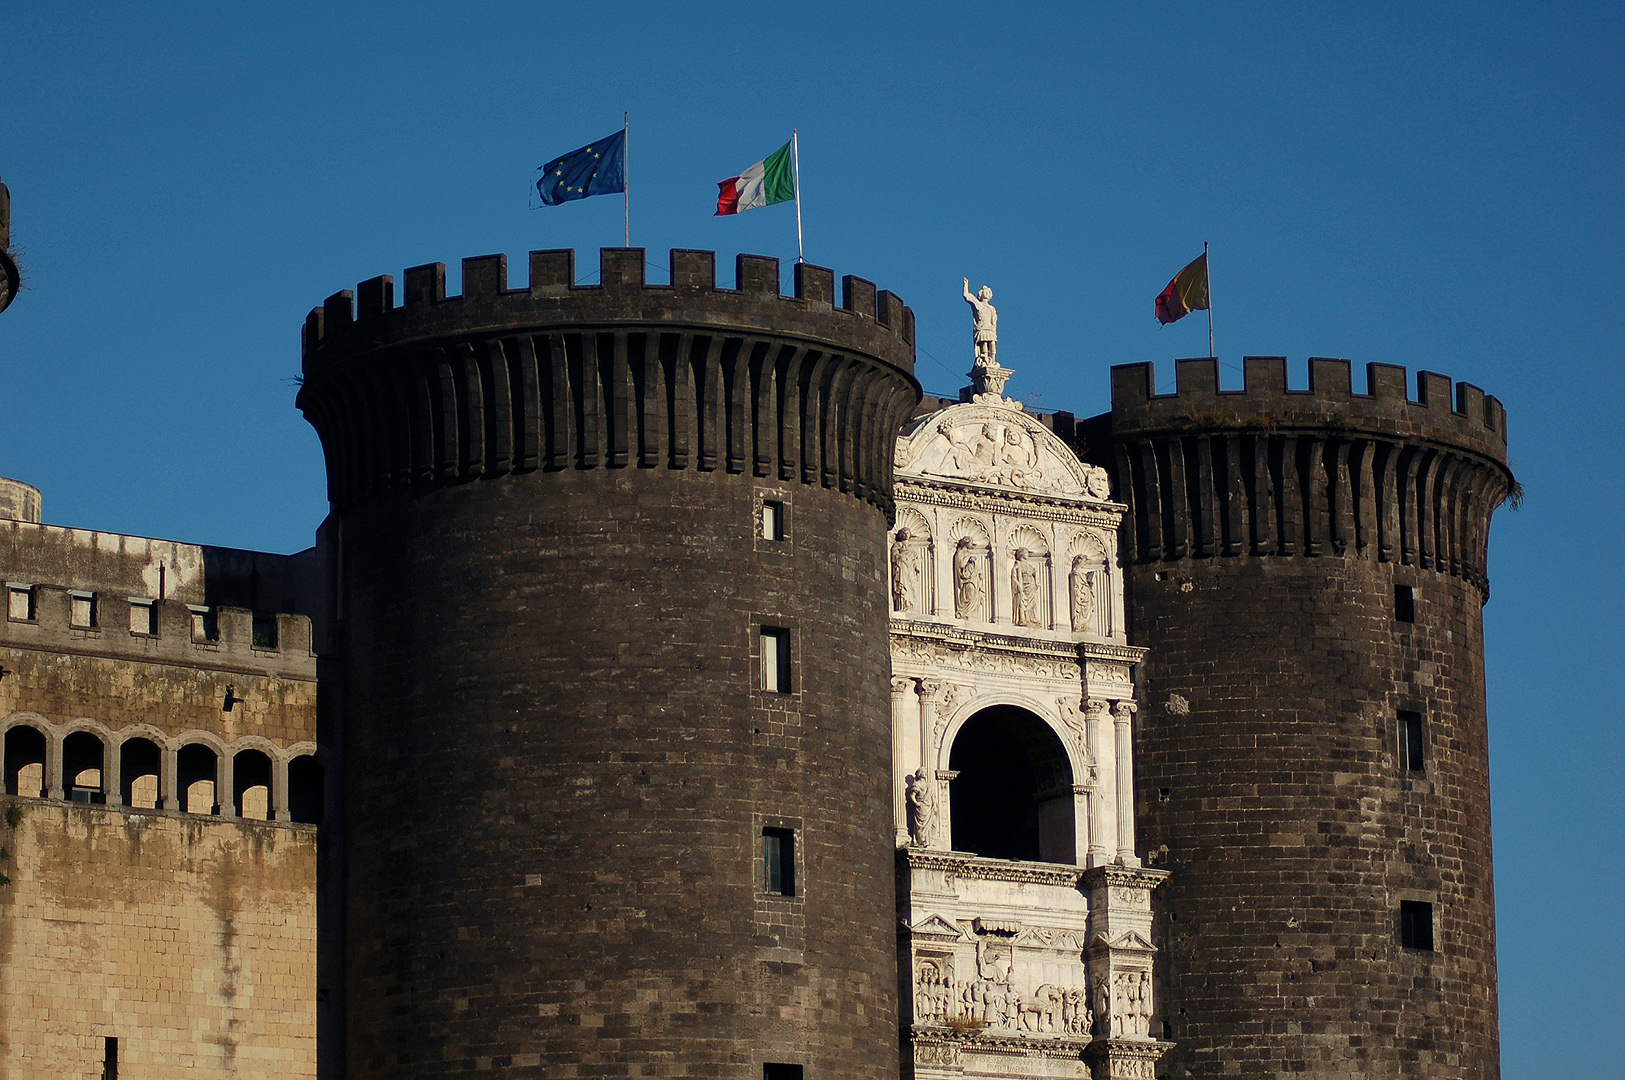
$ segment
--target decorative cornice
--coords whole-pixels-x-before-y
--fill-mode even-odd
[[[955,852],[941,852],[910,848],[901,850],[911,870],[942,872],[952,876],[988,880],[1050,885],[1076,889],[1086,871],[1075,866],[989,859]]]
[[[910,1042],[917,1045],[950,1047],[961,1052],[980,1052],[1033,1057],[1057,1057],[1076,1059],[1091,1045],[1091,1040],[1036,1034],[1019,1035],[977,1030],[960,1031],[949,1027],[911,1025],[909,1029]]]
[[[916,620],[905,620],[894,617],[891,623],[891,633],[894,638],[933,641],[956,653],[977,650],[1026,655],[1039,659],[1077,662],[1080,657],[1080,643],[1021,635],[970,629],[955,624]],[[1134,663],[1146,653],[1142,650],[1129,650],[1137,654],[1132,658],[1113,656],[1099,658]]]
[[[1082,885],[1090,890],[1111,887],[1129,887],[1153,890],[1163,884],[1170,876],[1170,871],[1141,867],[1133,867],[1111,864],[1103,864],[1085,870],[1082,875]]]
[[[1047,520],[1094,526],[1114,530],[1128,507],[1122,503],[1093,501],[1087,503],[1029,493],[1019,493],[983,485],[928,480],[900,476],[896,478],[896,495],[917,503],[968,510],[986,510],[1020,515]]]
[[[1132,664],[1140,663],[1149,652],[1147,648],[1091,641],[1080,643],[1079,650],[1084,659],[1090,659]]]

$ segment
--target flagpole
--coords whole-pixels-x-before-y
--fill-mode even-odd
[[[798,247],[798,263],[804,263],[801,204],[801,193],[799,177],[799,153],[798,132],[793,127],[792,138],[792,153],[796,203]]]
[[[1216,358],[1216,351],[1214,343],[1212,292],[1211,281],[1212,283],[1211,263],[1208,257],[1209,247],[1208,242],[1204,241],[1204,261],[1207,271],[1209,297],[1208,298],[1208,317],[1210,346],[1209,355]]]
[[[629,127],[629,110],[623,113],[623,197],[624,207],[625,247],[630,248],[630,217],[629,204],[630,182]]]

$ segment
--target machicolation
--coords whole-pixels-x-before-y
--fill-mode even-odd
[[[1150,363],[1113,367],[1109,433],[1096,424],[1095,443],[1116,445],[1109,465],[1134,511],[1125,523],[1126,550],[1142,561],[1230,555],[1367,555],[1447,572],[1487,589],[1485,554],[1489,514],[1513,489],[1506,463],[1506,418],[1500,402],[1473,386],[1426,371],[1419,373],[1417,400],[1407,398],[1405,369],[1385,364],[1367,364],[1368,394],[1353,394],[1348,361],[1311,358],[1309,390],[1288,390],[1284,357],[1247,357],[1245,390],[1220,391],[1214,359],[1178,360],[1176,393],[1156,396]]]
[[[795,295],[780,296],[778,260],[741,254],[736,261],[736,290],[716,288],[714,252],[673,250],[670,285],[646,285],[642,249],[603,249],[599,285],[576,285],[573,251],[533,251],[529,289],[508,290],[504,255],[464,260],[462,297],[445,297],[443,263],[406,270],[404,306],[394,307],[392,278],[378,277],[330,297],[305,323],[305,385],[298,399],[329,451],[330,497],[341,506],[374,490],[532,470],[650,467],[719,469],[836,487],[884,505],[890,485],[891,438],[872,422],[919,399],[913,376],[914,315],[897,296],[854,276],[843,277],[841,306],[836,308],[833,271],[805,264],[795,266]]]

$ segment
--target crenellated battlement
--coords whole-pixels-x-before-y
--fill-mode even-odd
[[[642,249],[603,249],[599,286],[576,286],[573,251],[533,251],[529,289],[509,290],[503,255],[464,260],[462,297],[446,297],[442,263],[406,270],[403,307],[394,307],[394,280],[379,277],[329,298],[305,323],[304,385],[297,402],[323,439],[332,501],[341,505],[384,490],[538,471],[661,467],[771,476],[848,491],[890,512],[892,442],[899,422],[920,395],[914,371],[914,316],[898,297],[854,276],[843,277],[841,306],[836,308],[833,270],[797,264],[793,297],[780,296],[778,260],[741,254],[736,261],[737,289],[717,288],[713,252],[673,250],[670,285],[647,285]]]
[[[1112,413],[1089,423],[1099,435],[1108,427],[1111,447],[1092,450],[1114,467],[1119,496],[1133,508],[1124,523],[1123,554],[1137,562],[1229,556],[1342,556],[1408,564],[1460,576],[1487,591],[1485,572],[1489,517],[1514,488],[1506,462],[1506,416],[1500,402],[1477,388],[1427,371],[1418,374],[1416,399],[1408,397],[1405,368],[1370,363],[1367,394],[1354,394],[1347,360],[1310,359],[1310,389],[1290,391],[1283,357],[1247,357],[1245,390],[1220,391],[1215,359],[1177,360],[1177,392],[1157,396],[1149,362],[1112,368]]]
[[[1154,366],[1145,362],[1112,367],[1112,426],[1117,433],[1175,429],[1218,430],[1266,427],[1273,429],[1327,427],[1342,430],[1363,430],[1388,436],[1429,438],[1462,446],[1504,463],[1507,439],[1505,410],[1499,400],[1467,382],[1453,384],[1449,377],[1425,370],[1417,373],[1415,399],[1408,395],[1408,373],[1404,367],[1380,363],[1366,364],[1368,394],[1353,393],[1350,361],[1339,359],[1310,358],[1308,390],[1298,391],[1288,389],[1286,357],[1245,357],[1244,366],[1245,390],[1219,390],[1217,362],[1212,357],[1176,360],[1177,389],[1173,394],[1155,395]]]
[[[504,326],[537,325],[567,320],[576,323],[643,321],[696,327],[756,328],[784,335],[843,341],[912,372],[915,334],[914,315],[898,296],[856,276],[844,275],[837,307],[834,270],[803,263],[795,266],[793,295],[779,294],[779,259],[745,254],[736,256],[735,289],[717,287],[715,251],[671,249],[669,286],[647,284],[644,248],[605,248],[600,251],[600,284],[577,285],[573,249],[531,251],[528,287],[509,289],[505,254],[467,258],[462,261],[463,294],[447,297],[444,262],[408,268],[404,273],[401,306],[396,306],[394,277],[385,274],[335,294],[309,313],[304,327],[303,351],[306,376],[324,365],[360,351]]]

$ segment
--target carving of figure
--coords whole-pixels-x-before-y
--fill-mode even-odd
[[[1002,426],[990,423],[983,424],[973,438],[969,440],[957,436],[953,424],[943,420],[936,429],[949,443],[951,460],[955,470],[974,480],[985,479],[997,466],[1002,434],[1000,430]]]
[[[963,297],[972,308],[974,324],[975,368],[996,367],[997,313],[991,301],[993,293],[989,287],[984,286],[973,296],[970,291],[967,277],[963,281]]]
[[[936,805],[935,781],[928,776],[926,769],[921,768],[907,778],[908,827],[913,844],[919,847],[928,847],[932,841],[935,829]]]
[[[913,611],[916,607],[920,581],[921,555],[918,545],[913,543],[911,534],[907,528],[898,530],[893,547],[891,561],[894,610],[901,612]]]
[[[1100,466],[1085,466],[1087,493],[1099,499],[1110,499],[1110,483],[1108,471]]]
[[[1149,973],[1143,972],[1139,975],[1136,992],[1136,1033],[1143,1037],[1148,1037],[1152,1010],[1152,992],[1151,977]]]
[[[1087,995],[1083,989],[1078,987],[1068,987],[1063,998],[1064,1030],[1070,1035],[1089,1035],[1092,1028],[1092,1022],[1086,999]]]
[[[1027,432],[1016,425],[1009,425],[1003,432],[1004,437],[999,456],[1001,464],[1007,467],[1008,482],[1021,486],[1027,486],[1031,478],[1029,474],[1037,466],[1036,451]]]
[[[978,619],[982,617],[983,606],[982,602],[986,587],[981,562],[972,546],[972,541],[967,536],[958,543],[954,558],[955,596],[955,615],[961,619]]]
[[[1040,586],[1036,564],[1037,560],[1029,559],[1028,554],[1024,549],[1017,549],[1012,570],[1012,598],[1013,620],[1016,625],[1034,627],[1041,626],[1040,597]]]
[[[1072,628],[1076,632],[1093,632],[1095,628],[1094,622],[1096,601],[1094,576],[1081,557],[1074,562],[1070,583]]]
[[[1112,1026],[1112,995],[1110,985],[1103,976],[1094,982],[1094,995],[1095,1001],[1093,1015],[1095,1032],[1103,1037],[1110,1037],[1116,1033]]]

